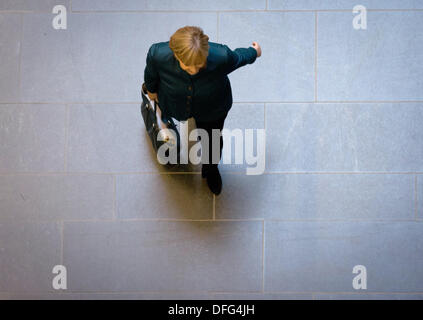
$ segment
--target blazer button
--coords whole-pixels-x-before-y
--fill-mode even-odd
[[[190,86],[187,88],[190,90],[192,90],[192,87]]]
[[[187,96],[188,99],[191,99],[191,96]]]

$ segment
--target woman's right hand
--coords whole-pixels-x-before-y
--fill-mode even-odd
[[[163,129],[167,128],[167,126],[161,119],[162,113],[158,105],[156,105],[156,110],[158,119],[158,123],[161,128]],[[158,103],[157,93],[152,93],[147,90],[147,93],[150,100],[155,101]]]
[[[257,53],[257,57],[260,57],[262,53],[262,51],[260,45],[256,42],[252,42],[252,46],[255,50],[256,48]]]
[[[153,100],[157,102],[158,104],[158,100],[157,93],[152,93],[147,90],[147,93],[150,100]]]

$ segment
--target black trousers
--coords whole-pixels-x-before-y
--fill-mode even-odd
[[[225,116],[221,118],[214,121],[200,121],[194,118],[196,125],[197,129],[203,129],[207,132],[208,136],[209,156],[209,163],[204,163],[202,164],[203,168],[202,169],[206,171],[212,166],[216,166],[217,168],[218,163],[212,163],[213,150],[212,145],[212,129],[220,129],[219,133],[220,137],[219,140],[219,159],[221,159],[223,146],[223,139],[221,131],[223,129],[225,118],[226,120],[227,113]],[[202,143],[202,149],[204,145]],[[201,140],[201,138],[197,139]]]

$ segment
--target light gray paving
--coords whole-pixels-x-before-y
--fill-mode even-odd
[[[349,293],[343,294],[331,293],[327,294],[323,293],[315,294],[315,299],[318,300],[423,300],[423,294],[403,293],[382,294],[378,293],[366,294],[367,293],[353,294],[347,294]]]
[[[255,162],[252,164],[248,164],[247,159],[247,151],[246,147],[248,138],[247,130],[253,133],[253,149],[255,155],[258,152],[257,137],[259,129],[264,130],[264,116],[265,112],[264,108],[264,104],[256,104],[234,103],[225,121],[224,126],[225,131],[223,131],[224,144],[224,148],[222,151],[222,156],[219,167],[222,171],[238,171],[246,172],[247,167],[255,167],[259,165]],[[240,157],[241,163],[238,163],[237,157]],[[239,148],[236,144],[237,140],[239,143]],[[226,155],[230,161],[225,160]],[[229,143],[229,138],[232,141]]]
[[[421,292],[423,288],[423,257],[421,253],[423,248],[423,240],[421,236],[423,229],[423,222],[398,222],[394,223],[380,222],[283,222],[273,221],[265,224],[265,241],[266,245],[265,254],[265,290],[270,291],[343,292],[356,292],[351,283],[356,275],[352,273],[354,266],[361,265],[366,267],[367,281],[367,290],[375,292]]]
[[[422,175],[417,175],[416,194],[416,214],[417,218],[422,219],[423,219],[423,179]]]
[[[69,5],[71,0],[2,0],[0,3],[0,10],[13,11],[40,12],[52,12],[53,7],[57,5],[64,5],[70,11],[70,7]]]
[[[318,12],[317,86],[317,99],[321,101],[363,101],[404,100],[408,101],[423,100],[423,58],[420,53],[423,47],[423,35],[419,31],[423,25],[423,11],[398,11],[394,12],[367,12],[367,30],[355,30],[352,25],[352,12]]]
[[[213,299],[220,300],[313,300],[312,294],[304,293],[246,293],[242,294],[226,293],[222,293],[220,294],[215,294]]]
[[[213,299],[213,295],[206,293],[133,293],[120,293],[116,292],[102,293],[70,293],[63,291],[59,292],[51,293],[40,292],[42,293],[0,293],[0,300],[208,300]]]
[[[104,175],[5,175],[0,177],[0,221],[49,221],[72,220],[112,219],[114,215],[114,182],[112,176]]]
[[[221,12],[219,16],[219,42],[226,44],[232,49],[251,46],[253,41],[257,41],[262,47],[262,56],[253,64],[244,66],[229,75],[232,85],[233,98],[235,102],[255,102],[264,101],[268,102],[289,101],[314,101],[314,52],[315,22],[314,13],[308,12],[292,12],[288,13],[278,12]]]
[[[170,166],[162,165],[158,160],[145,127],[140,111],[140,104],[77,104],[69,106],[68,152],[67,169],[71,172],[145,172],[181,172],[185,171],[194,172],[201,170],[201,165],[196,165],[192,163]]]
[[[421,171],[423,167],[423,146],[421,142],[423,138],[423,128],[420,124],[423,120],[423,103],[406,103],[350,104],[266,104],[266,170],[271,171],[347,171],[361,172],[365,171],[390,172],[400,172]]]
[[[122,104],[118,105],[112,104],[96,105],[71,105],[69,114],[68,170],[72,172],[87,172],[92,171],[103,172],[156,171],[160,165],[157,161],[143,122],[138,104]]]
[[[0,102],[4,102],[19,101],[19,58],[21,50],[22,18],[22,16],[18,14],[8,14],[0,13],[0,58],[1,56],[0,64],[0,68],[2,75],[0,78]]]
[[[179,291],[184,292],[204,290],[209,291],[260,291],[262,283],[262,223],[258,221],[221,222],[169,221],[130,221],[126,222],[104,222],[64,223],[64,263],[69,269],[69,290],[85,291]]]
[[[180,25],[201,25],[212,41],[216,41],[216,13],[167,13],[73,14],[69,13],[67,18],[68,26],[67,30],[56,30],[52,28],[52,16],[47,14],[32,14],[24,16],[23,36],[25,40],[22,50],[21,81],[23,101],[55,102],[59,101],[74,102],[128,102],[141,101],[140,91],[146,59],[145,53],[153,42],[167,41]],[[167,23],[157,24],[159,20]]]
[[[56,276],[52,272],[54,266],[61,264],[61,250],[60,246],[61,240],[59,223],[6,223],[0,222],[0,292],[15,292],[54,291],[52,284],[53,277]]]
[[[176,219],[213,219],[213,197],[208,188],[204,179],[201,179],[198,174],[163,174],[159,176],[156,174],[142,174],[138,175],[123,175],[117,176],[117,214],[120,219],[163,219],[167,218]],[[189,198],[189,205],[186,203]]]
[[[419,0],[367,0],[358,2],[354,0],[321,1],[309,0],[268,0],[268,10],[340,10],[351,10],[357,5],[362,5],[369,9],[423,9],[423,3]]]
[[[210,1],[206,0],[199,0],[195,1],[181,0],[177,1],[171,0],[150,1],[144,0],[122,0],[118,1],[108,0],[92,0],[88,1],[84,0],[72,0],[72,9],[78,11],[78,10],[83,11],[98,10],[102,11],[137,10],[170,10],[175,11],[182,10],[186,11],[199,10],[264,10],[266,5],[266,0],[233,0],[229,1],[221,0]]]
[[[366,220],[414,220],[415,216],[414,185],[414,176],[401,174],[394,175],[382,174],[266,174],[255,176],[248,176],[244,174],[225,174],[223,178],[225,185],[225,192],[216,198],[216,217],[220,219],[235,219],[256,218],[297,220],[295,219]]]
[[[66,130],[65,128],[66,112],[64,105],[34,105],[0,104],[0,172],[55,172],[64,170]]]

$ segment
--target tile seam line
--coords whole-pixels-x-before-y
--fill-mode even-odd
[[[414,205],[415,207],[414,216],[417,222],[418,220],[419,222],[418,209],[419,200],[418,195],[418,189],[417,176],[418,178],[417,174],[414,178]]]
[[[423,291],[394,291],[390,292],[382,291],[383,292],[375,291],[358,292],[340,291],[268,291],[264,292],[258,291],[100,291],[92,290],[94,291],[72,290],[67,289],[66,292],[48,291],[0,291],[0,294],[25,294],[29,295],[36,294],[49,294],[51,293],[59,295],[76,294],[96,294],[94,293],[103,294],[152,294],[208,294],[257,294],[261,295],[266,294],[324,294],[322,295],[331,294],[335,294],[346,295],[350,294],[357,295],[365,295],[369,294],[371,295],[375,294],[387,295],[398,294],[402,295],[411,294],[423,295]]]
[[[184,9],[178,10],[71,10],[70,14],[118,14],[161,13],[215,13],[217,12],[224,13],[296,13],[325,12],[352,12],[352,8],[348,9],[295,9],[289,10],[267,9],[236,10],[188,10]],[[0,14],[50,14],[50,11],[24,10],[0,10]],[[419,9],[415,8],[411,9],[374,9],[368,8],[367,11],[372,12],[422,12],[423,8]]]
[[[314,16],[315,20],[314,25],[315,30],[314,35],[315,36],[314,43],[314,56],[315,54],[314,61],[314,70],[315,74],[314,85],[314,99],[316,103],[318,100],[317,81],[318,80],[317,76],[318,68],[317,64],[318,58],[318,11],[314,12]]]
[[[14,221],[17,223],[33,224],[42,223],[58,223],[60,222],[64,224],[69,223],[86,223],[109,222],[158,222],[162,221],[173,222],[262,222],[302,222],[325,223],[339,222],[380,223],[398,223],[402,222],[417,223],[423,223],[423,219],[414,220],[414,218],[406,219],[282,219],[272,218],[268,219],[261,217],[257,218],[225,219],[189,219],[167,218],[132,218],[124,219],[126,218],[110,219],[72,219],[50,220],[28,220]],[[8,223],[9,221],[0,219],[0,223]]]
[[[202,172],[101,172],[91,171],[86,172],[80,171],[73,172],[67,171],[69,172],[0,172],[0,176],[68,176],[93,175],[91,176],[100,175],[156,175],[200,175]],[[270,172],[265,172],[258,176],[267,175],[273,175],[296,174],[307,174],[330,175],[334,174],[345,175],[359,175],[363,174],[386,175],[419,175],[423,174],[423,172],[393,172],[385,172],[363,171],[359,172],[353,171],[352,172],[346,171],[334,172],[328,171],[317,171],[313,172],[301,171],[296,172],[288,171],[274,171]],[[221,170],[222,175],[242,175],[249,176],[244,173],[246,172],[231,171],[227,171]]]
[[[217,13],[216,11],[217,20],[216,31],[217,29],[216,36],[216,42],[219,42],[219,25],[220,15],[219,10]]]
[[[135,293],[140,294],[261,294],[261,291],[138,291],[140,290],[132,291],[105,291],[89,290],[85,291],[81,290],[71,290],[69,289],[65,291],[67,292],[49,291],[0,291],[0,294],[29,294],[27,295],[36,294],[49,294],[51,293],[59,295],[76,294],[97,294],[95,293],[102,294],[131,294]],[[304,293],[302,292],[284,292],[287,293]]]
[[[148,222],[146,221],[153,222],[165,221],[174,222],[262,222],[264,218],[255,218],[247,219],[249,218],[241,219],[188,219],[166,218],[120,218],[116,220],[110,219],[93,219],[89,220],[89,219],[85,220],[81,219],[66,219],[60,220],[64,223],[72,223],[77,222],[75,223],[86,222],[144,222]],[[22,221],[20,222],[34,223],[38,223],[38,221]],[[55,222],[52,220],[50,221],[46,220],[45,222]]]
[[[211,10],[207,9],[201,10],[176,9],[172,10],[72,10],[71,13],[78,14],[100,14],[105,13],[110,14],[133,13],[133,14],[142,13],[214,13],[218,12],[225,13],[296,13],[325,12],[352,12],[354,8],[350,8],[346,9],[231,9],[221,9]],[[379,8],[367,8],[367,11],[376,12],[419,12],[423,11],[423,8],[389,8],[385,9]],[[45,11],[27,10],[0,10],[0,13],[6,12],[21,13],[50,13]]]
[[[117,179],[115,174],[112,175],[113,183],[112,181],[113,187],[113,205],[112,220],[116,221],[120,219],[118,219],[117,208]]]
[[[213,294],[217,293],[218,294],[222,293],[235,294],[233,293],[242,294],[246,293],[249,294],[256,294],[261,292],[259,291],[200,291],[141,291],[137,290],[133,291],[125,291],[127,290],[119,291],[107,291],[89,290],[85,291],[81,290],[73,290],[67,289],[66,292],[62,292],[54,290],[52,291],[0,291],[0,294],[29,294],[27,295],[36,294],[46,294],[53,293],[58,295],[77,294],[93,294],[97,293],[104,294],[129,294],[133,293],[150,294],[193,294],[191,293],[200,294]]]
[[[61,241],[60,246],[61,246],[60,250],[61,250],[60,254],[60,259],[61,265],[64,265],[64,221],[62,220],[59,222],[60,230]]]
[[[212,208],[213,206],[212,219],[213,221],[216,220],[216,196],[217,195],[213,194],[213,201]]]
[[[65,141],[64,142],[64,172],[67,172],[68,166],[68,161],[69,135],[69,118],[70,110],[69,105],[65,104],[65,120],[64,137]]]
[[[22,66],[22,53],[23,49],[24,31],[24,15],[22,14],[20,14],[20,36],[19,53],[18,72],[18,96],[20,99],[22,90],[21,86],[22,78],[21,72]]]
[[[318,101],[311,100],[309,101],[234,101],[233,104],[264,104],[262,103],[271,104],[356,104],[361,103],[365,104],[386,103],[386,104],[393,103],[402,103],[406,104],[411,103],[423,103],[423,100],[356,100],[346,101],[348,100]],[[64,101],[36,102],[0,102],[0,106],[3,105],[50,105],[55,104],[72,106],[73,105],[100,105],[121,104],[125,104],[134,105],[141,104],[141,101],[122,101],[100,102],[68,102]]]
[[[374,291],[356,292],[350,291],[352,292],[346,291],[302,291],[298,292],[294,291],[269,291],[265,293],[267,293],[271,294],[290,293],[299,293],[306,294],[304,293],[310,294],[314,293],[315,294],[340,294],[344,295],[349,294],[359,295],[374,294],[384,294],[388,295],[395,294],[423,294],[423,291],[416,291],[418,292],[412,291],[398,291],[386,292]]]
[[[263,218],[262,225],[262,293],[265,293],[265,224],[266,220],[264,219]]]
[[[33,13],[39,13],[36,11],[20,10],[0,10],[0,14],[16,14]],[[47,13],[46,11],[45,13]]]

